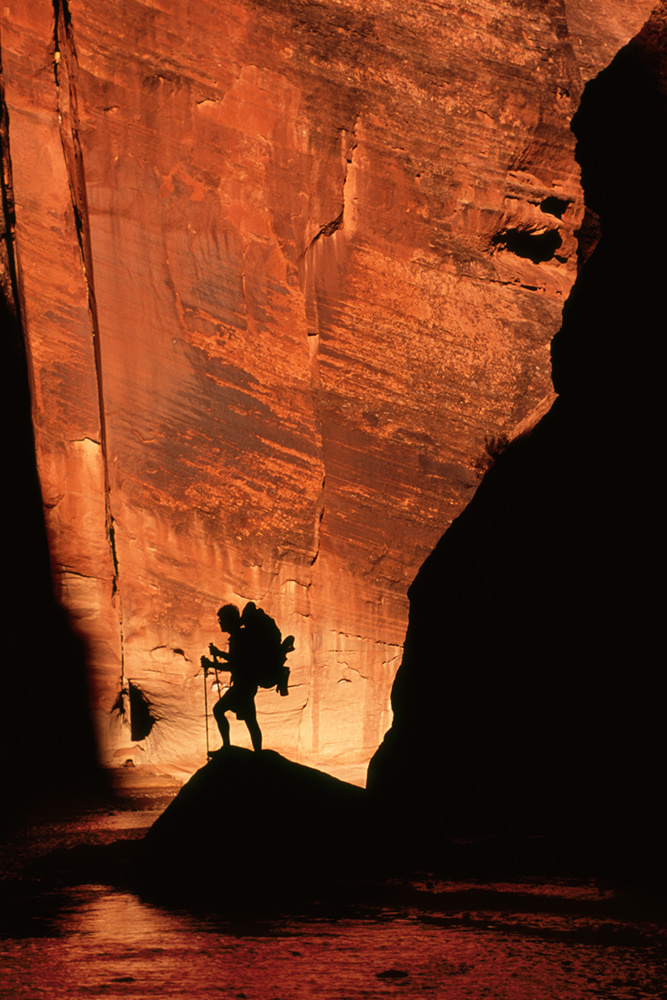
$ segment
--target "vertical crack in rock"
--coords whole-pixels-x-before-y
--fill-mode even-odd
[[[324,448],[324,438],[322,412],[320,397],[321,388],[318,359],[319,349],[319,333],[311,334],[309,333],[307,337],[309,357],[310,375],[314,420],[314,428],[318,438],[318,448],[321,459],[323,470],[321,485],[318,498],[316,504],[313,531],[313,545],[314,551],[310,563],[311,569],[316,565],[320,551],[321,527],[325,511],[326,467]],[[311,579],[309,587],[313,584]]]
[[[335,284],[339,279],[338,266],[331,268],[327,265],[328,253],[333,250],[334,256],[343,249],[343,244],[325,249],[321,241],[333,237],[348,224],[351,231],[356,228],[355,197],[355,186],[347,183],[357,146],[356,135],[357,120],[351,133],[344,128],[339,129],[342,165],[339,198],[340,212],[330,221],[321,225],[300,256],[298,264],[308,328],[307,336],[311,382],[311,388],[316,432],[319,438],[319,451],[322,457],[323,475],[315,512],[313,540],[313,553],[310,564],[311,574],[307,592],[311,595],[321,549],[322,528],[326,507],[327,472],[321,396],[322,389],[319,370],[319,357],[321,326],[320,319],[319,284],[322,274],[318,272],[318,266],[327,270],[326,282]],[[319,746],[319,724],[317,686],[317,672],[319,665],[319,646],[315,616],[309,613],[311,662],[309,690],[313,694],[312,741],[314,746]],[[302,723],[307,719],[306,707],[310,700],[308,696],[302,716]],[[325,254],[324,258],[319,254],[322,250]]]
[[[310,675],[308,685],[308,691],[299,723],[298,745],[303,743],[302,726],[306,725],[310,714],[306,710],[317,682],[316,672],[318,665],[318,658],[317,654],[318,644],[316,632],[317,624],[312,613],[312,588],[315,579],[321,544],[321,528],[325,512],[326,468],[322,410],[320,397],[321,391],[318,363],[319,335],[307,335],[311,380],[311,393],[313,406],[314,428],[318,438],[318,447],[321,458],[322,472],[321,485],[315,508],[313,531],[313,553],[310,565],[310,577],[308,585],[309,609],[308,619],[310,654]],[[312,738],[314,745],[318,746],[319,734],[319,724],[317,704],[317,698],[313,698]]]
[[[356,227],[355,184],[348,184],[351,168],[354,164],[354,153],[357,148],[356,125],[350,134],[345,128],[339,129],[341,148],[342,173],[339,197],[340,210],[334,218],[320,226],[298,257],[299,274],[301,287],[305,300],[307,318],[312,321],[309,336],[316,337],[319,332],[319,308],[318,279],[332,268],[314,252],[315,245],[324,238],[331,238],[340,230],[347,228],[353,232]],[[336,280],[330,272],[327,279],[329,283]],[[335,265],[333,272],[338,271]]]
[[[343,175],[342,190],[343,208],[341,214],[341,225],[342,223],[342,216],[346,214],[350,217],[354,211],[353,201],[355,196],[348,181],[350,173],[350,168],[354,166],[354,154],[358,145],[356,131],[359,120],[357,116],[351,135],[350,142],[345,149],[348,135],[345,129],[341,129],[341,136],[343,163],[344,174]],[[353,216],[352,223],[356,222]],[[352,228],[355,228],[354,223]]]
[[[83,156],[79,136],[79,124],[77,102],[77,85],[78,63],[72,28],[69,0],[53,0],[54,20],[53,36],[54,44],[54,71],[61,140],[66,168],[91,321],[93,351],[96,376],[100,437],[104,474],[105,519],[107,539],[113,568],[112,597],[118,597],[121,678],[124,678],[124,641],[122,600],[119,588],[119,563],[117,553],[115,523],[112,511],[108,456],[108,446],[99,327],[94,287],[93,262]]]
[[[320,544],[321,526],[324,515],[325,506],[324,501],[326,482],[326,472],[323,476],[319,500],[317,507],[314,528],[314,554],[311,560],[311,568],[315,565],[319,556],[320,548]],[[322,446],[322,437],[320,428],[321,448]]]
[[[1,48],[0,50],[0,152],[1,158],[0,195],[2,203],[2,215],[0,222],[2,229],[0,233],[0,282],[8,308],[19,311],[19,289],[14,242],[15,242],[15,211],[9,138],[9,117],[5,99]],[[13,346],[15,350],[25,353],[25,344],[18,334]],[[14,330],[21,331],[18,322],[10,332]]]
[[[332,236],[336,231],[343,228],[344,206],[337,217],[333,220],[323,225],[312,239],[304,252],[305,255],[320,238]]]
[[[324,440],[321,411],[319,400],[320,385],[318,360],[319,350],[319,323],[318,328],[308,333],[309,359],[311,374],[311,385],[315,414],[316,425],[320,440],[320,449],[325,467],[319,499],[316,510],[314,529],[314,554],[311,560],[311,567],[315,566],[319,556],[320,549],[321,527],[325,511],[326,467],[324,460]],[[301,261],[304,261],[309,252],[320,239],[331,237],[338,231],[343,229],[346,211],[349,207],[350,193],[347,185],[349,170],[354,158],[354,152],[357,147],[356,122],[351,134],[344,128],[340,130],[342,151],[343,171],[340,196],[342,205],[340,212],[333,220],[321,226],[301,255]],[[305,298],[308,298],[308,282],[306,278],[302,285]],[[316,296],[317,292],[313,284],[312,294]]]
[[[353,129],[352,138],[348,148],[343,150],[343,175],[341,189],[341,199],[342,203],[340,212],[334,219],[321,226],[315,235],[310,241],[303,253],[303,259],[317,241],[324,237],[331,237],[339,230],[344,228],[344,221],[349,199],[349,188],[346,192],[349,169],[353,163],[355,151],[357,147],[356,134]],[[341,140],[344,145],[348,134],[345,129],[341,129]]]

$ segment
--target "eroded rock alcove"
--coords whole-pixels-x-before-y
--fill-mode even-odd
[[[1,10],[8,299],[16,302],[26,346],[36,455],[55,593],[84,642],[97,740],[103,761],[189,770],[205,749],[199,657],[215,635],[215,611],[222,602],[256,600],[296,639],[290,698],[261,698],[267,744],[300,760],[361,771],[390,723],[389,689],[401,656],[407,618],[406,588],[448,524],[471,501],[490,439],[512,438],[542,416],[553,400],[549,346],[577,271],[577,239],[584,208],[570,124],[584,85],[642,25],[652,3],[536,3],[530,0],[424,3],[179,3],[9,0]],[[143,729],[114,708],[129,690],[140,692],[154,723]]]

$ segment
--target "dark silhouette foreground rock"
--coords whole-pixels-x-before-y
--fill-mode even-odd
[[[401,815],[417,816],[434,831],[478,830],[564,833],[617,841],[632,860],[651,851],[662,861],[665,675],[658,665],[663,617],[650,564],[656,561],[663,519],[654,486],[635,486],[633,469],[650,468],[658,424],[652,412],[663,368],[646,362],[654,354],[659,315],[663,313],[665,200],[645,211],[627,192],[657,190],[665,166],[657,146],[667,127],[667,7],[661,6],[642,31],[587,88],[573,124],[589,210],[581,248],[590,253],[563,311],[563,324],[552,345],[553,381],[560,398],[532,432],[511,443],[486,475],[472,502],[451,526],[422,567],[409,592],[411,607],[404,657],[393,688],[394,723],[369,768],[368,791],[378,799],[402,804]]]
[[[253,897],[314,888],[366,870],[372,844],[367,837],[368,821],[365,791],[318,771],[289,761],[273,751],[254,752],[233,746],[218,753],[192,777],[147,833],[136,866],[140,881],[147,887],[161,893],[211,898],[224,905],[225,898]]]

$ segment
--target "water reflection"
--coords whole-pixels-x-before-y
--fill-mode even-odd
[[[320,905],[307,914],[286,914],[238,923],[212,915],[170,911],[147,903],[131,893],[92,884],[62,891],[48,934],[14,933],[1,944],[2,995],[20,1000],[48,996],[63,1000],[88,997],[122,998],[179,997],[191,999],[222,997],[255,1000],[300,1000],[304,998],[436,997],[451,1000],[488,997],[509,1000],[660,998],[667,944],[664,925],[615,914],[610,893],[592,883],[490,884],[428,881],[412,883],[399,905],[357,905],[333,914]]]

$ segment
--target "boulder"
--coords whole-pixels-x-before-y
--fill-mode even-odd
[[[224,907],[225,902],[280,894],[317,893],[320,886],[331,886],[368,872],[368,864],[373,852],[365,791],[322,772],[295,763],[270,750],[255,752],[232,746],[214,753],[210,761],[194,774],[144,837],[137,869],[142,887],[160,895],[204,898]]]

